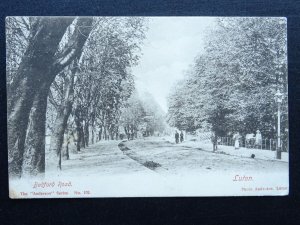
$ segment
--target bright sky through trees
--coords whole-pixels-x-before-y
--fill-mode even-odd
[[[214,25],[215,18],[205,17],[151,17],[149,20],[149,29],[146,35],[147,38],[143,47],[143,55],[141,58],[139,65],[133,68],[133,73],[136,78],[136,85],[139,92],[147,91],[153,95],[155,99],[161,106],[164,111],[167,112],[167,97],[175,81],[177,81],[184,77],[184,71],[187,70],[197,54],[201,53],[203,46],[203,38],[205,34],[205,30]]]

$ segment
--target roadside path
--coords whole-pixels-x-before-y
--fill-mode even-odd
[[[155,173],[143,166],[139,163],[125,155],[123,153],[118,147],[118,143],[121,141],[102,141],[81,150],[82,151],[78,153],[70,152],[70,160],[63,160],[62,165],[62,173],[67,176],[70,175],[78,176],[111,175],[117,174],[119,175],[132,173],[137,174],[142,173],[140,174]]]
[[[130,150],[125,151],[127,155],[134,159],[142,164],[146,162],[153,162],[161,165],[153,169],[160,174],[183,174],[191,172],[201,173],[214,172],[251,172],[249,171],[266,173],[281,172],[285,173],[288,172],[288,163],[280,161],[270,160],[264,160],[255,158],[239,156],[235,155],[230,155],[225,152],[220,151],[215,153],[214,152],[191,146],[185,145],[185,143],[179,144],[175,144],[161,137],[150,137],[152,138],[139,139],[131,141],[125,142],[125,144]]]

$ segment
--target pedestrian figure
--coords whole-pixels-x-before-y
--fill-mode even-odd
[[[135,139],[134,138],[135,132],[131,132],[131,140]]]
[[[175,135],[175,141],[177,145],[179,141],[179,134],[176,130]]]
[[[217,149],[217,137],[213,131],[211,134],[211,140],[213,144],[213,151],[214,153]]]
[[[249,133],[251,134],[246,134],[245,139],[245,147],[248,148],[253,148],[255,143],[255,137],[254,133]]]
[[[255,146],[257,147],[261,147],[262,141],[262,136],[259,130],[256,131],[255,142]]]
[[[180,142],[183,142],[184,138],[183,132],[181,130],[180,137]]]
[[[128,142],[130,140],[131,136],[131,131],[128,131],[127,136]]]
[[[241,137],[238,131],[233,137],[234,142],[235,140],[234,148],[235,146],[235,150],[239,149],[239,140]]]

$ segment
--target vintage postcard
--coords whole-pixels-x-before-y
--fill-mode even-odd
[[[9,194],[10,198],[60,198],[186,196],[246,196],[289,195],[289,167],[287,53],[287,19],[278,17],[6,17],[6,50]]]

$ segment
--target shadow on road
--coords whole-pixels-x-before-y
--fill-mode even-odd
[[[140,164],[149,169],[154,171],[159,167],[161,167],[161,164],[158,163],[153,161],[149,161],[145,160],[138,156],[135,152],[129,150],[131,150],[131,149],[127,147],[125,143],[127,141],[123,141],[118,144],[119,149],[126,155]]]

